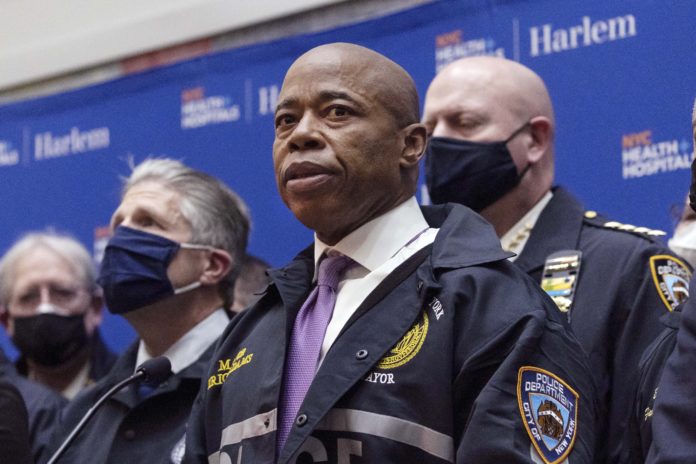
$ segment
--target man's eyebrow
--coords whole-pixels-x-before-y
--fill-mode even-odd
[[[319,97],[320,101],[342,100],[346,100],[354,104],[360,108],[360,109],[364,109],[364,105],[354,97],[347,93],[342,91],[336,91],[327,90],[319,92]]]
[[[298,99],[293,97],[290,97],[285,99],[278,103],[276,107],[275,112],[276,113],[280,110],[294,105],[298,103]]]
[[[321,102],[336,100],[345,100],[350,102],[362,109],[364,109],[364,105],[354,97],[347,93],[342,91],[337,91],[326,90],[319,92],[318,99]],[[297,105],[299,101],[299,99],[295,97],[289,97],[278,103],[275,111],[276,113],[281,110],[290,107]]]

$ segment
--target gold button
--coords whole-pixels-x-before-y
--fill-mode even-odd
[[[595,218],[598,215],[596,211],[586,211],[584,215],[586,218],[591,219]]]

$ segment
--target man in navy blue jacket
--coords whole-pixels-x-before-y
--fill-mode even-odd
[[[415,199],[418,169],[426,141],[425,127],[419,123],[418,97],[412,79],[398,64],[372,51],[352,44],[329,44],[312,49],[294,62],[285,77],[276,112],[276,135],[273,153],[276,178],[281,198],[303,224],[315,231],[315,242],[285,267],[270,271],[271,282],[257,303],[233,321],[223,335],[187,431],[187,462],[234,463],[311,462],[528,463],[593,463],[595,410],[591,377],[585,355],[548,298],[531,279],[508,262],[491,227],[476,214],[458,204],[420,209]],[[310,295],[324,259],[348,259],[355,263],[340,278],[333,308],[315,355],[300,360],[309,363],[310,384],[295,412],[287,399],[296,386],[298,346],[310,351],[311,340],[298,339]],[[320,274],[316,288],[324,285]]]

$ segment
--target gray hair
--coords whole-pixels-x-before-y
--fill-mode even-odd
[[[69,264],[82,285],[90,292],[96,291],[96,274],[92,257],[82,244],[70,236],[52,231],[29,232],[12,245],[0,261],[0,302],[6,306],[11,299],[15,280],[15,269],[19,261],[37,248],[43,248],[62,258]]]
[[[234,283],[245,257],[250,227],[250,218],[248,208],[242,199],[221,181],[205,173],[193,169],[176,160],[165,158],[149,158],[133,168],[131,175],[123,180],[122,199],[133,186],[142,182],[149,181],[157,182],[181,195],[181,213],[191,226],[191,243],[206,245],[225,250],[232,256],[232,271],[219,283],[219,290],[226,308],[230,307],[233,299]]]

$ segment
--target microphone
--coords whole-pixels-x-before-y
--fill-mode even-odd
[[[80,421],[73,429],[70,434],[61,445],[59,449],[53,454],[47,464],[53,464],[58,460],[102,404],[117,392],[132,383],[141,382],[150,386],[157,386],[165,380],[172,374],[170,361],[165,355],[150,359],[139,366],[134,374],[116,384],[103,395],[99,399],[87,412]]]
[[[168,378],[172,374],[171,369],[171,362],[166,356],[160,356],[159,357],[153,358],[145,362],[138,367],[133,377],[142,373],[142,383],[151,386],[156,387]]]

